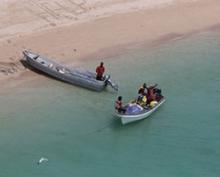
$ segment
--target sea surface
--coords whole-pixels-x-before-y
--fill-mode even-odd
[[[137,49],[132,49],[122,55],[104,60],[107,71],[120,86],[118,94],[109,88],[105,92],[98,93],[64,83],[47,77],[40,82],[34,82],[15,89],[10,93],[0,95],[0,177],[126,177],[220,177],[220,171],[220,87],[220,33],[206,32],[180,40],[176,40],[149,49],[144,47]],[[158,83],[167,101],[161,108],[147,119],[134,123],[122,126],[119,120],[114,117],[114,101],[118,95],[122,95],[125,103],[137,95],[137,90],[143,82],[150,83]],[[92,70],[100,61],[85,62],[82,66]],[[48,162],[37,163],[41,157],[48,158]]]

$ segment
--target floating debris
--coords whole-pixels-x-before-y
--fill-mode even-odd
[[[48,159],[43,157],[41,157],[39,161],[37,163],[38,165],[44,162],[48,162]]]

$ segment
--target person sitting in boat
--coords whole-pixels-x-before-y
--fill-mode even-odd
[[[123,106],[122,100],[122,96],[118,96],[118,98],[115,103],[115,109],[120,113],[125,113],[126,111],[126,110]]]
[[[154,85],[147,87],[148,92],[147,95],[147,100],[148,104],[152,101],[156,101],[156,98],[155,89],[157,86],[157,84],[154,84]]]
[[[147,104],[147,96],[145,95],[143,96],[139,96],[137,100],[137,104],[138,104],[143,107],[145,107]]]
[[[155,101],[156,99],[155,88],[156,90],[157,84],[152,85],[148,86],[147,85],[145,82],[140,89],[138,91],[139,96],[138,97],[137,101],[142,99],[144,95],[145,96],[147,97],[147,103],[148,105],[151,101]]]
[[[155,98],[156,96],[156,101],[158,102],[163,98],[161,89],[155,88],[154,91],[155,96],[156,94]]]
[[[104,63],[102,61],[98,67],[97,65],[96,72],[97,76],[96,74],[96,79],[101,81],[102,79],[103,81],[103,75],[105,71]]]

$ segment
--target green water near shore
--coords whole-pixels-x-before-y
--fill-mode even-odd
[[[28,86],[20,88],[10,94],[0,95],[0,177],[35,177],[39,176],[50,177],[84,177],[88,176],[97,177],[119,177],[123,176],[130,177],[144,177],[148,176],[159,177],[186,177],[205,176],[216,177],[220,175],[219,163],[220,159],[220,108],[220,35],[215,33],[204,33],[190,38],[172,42],[152,49],[136,49],[123,55],[111,58],[105,61],[105,65],[113,77],[120,85],[120,90],[118,94],[109,89],[101,94],[67,84],[48,78],[43,83],[33,83]],[[138,88],[143,82],[152,83],[158,83],[167,99],[166,103],[150,117],[142,121],[124,126],[113,116],[113,107],[115,98],[119,95],[123,95],[124,101],[128,101],[135,95]],[[93,69],[99,61],[89,61],[81,67],[88,66]],[[48,162],[37,165],[37,161],[42,157],[49,158]]]

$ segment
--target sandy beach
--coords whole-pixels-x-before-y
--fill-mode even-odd
[[[8,0],[10,1],[1,1],[0,12],[0,78],[1,89],[13,86],[19,86],[19,84],[29,80],[38,79],[44,79],[37,74],[25,68],[20,61],[22,58],[22,51],[28,49],[56,59],[61,62],[77,65],[88,60],[97,59],[97,62],[104,60],[113,55],[117,55],[129,50],[143,46],[148,47],[156,46],[172,40],[178,40],[193,34],[209,30],[220,30],[220,21],[219,17],[220,11],[220,1],[216,0],[199,0],[195,1],[183,0],[165,0],[157,1],[157,3],[144,0],[137,0],[133,1],[129,0],[94,0],[90,2],[85,0],[56,0],[50,1],[46,0],[34,1],[21,0],[23,1]]]

